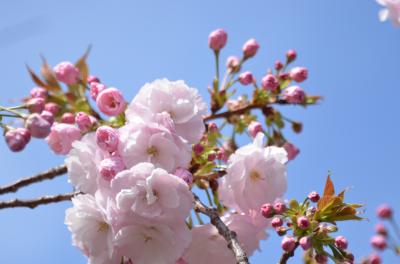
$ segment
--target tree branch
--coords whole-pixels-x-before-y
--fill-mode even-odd
[[[240,245],[237,239],[237,236],[235,232],[230,230],[220,218],[216,209],[208,207],[201,202],[197,195],[194,194],[195,204],[195,209],[196,211],[206,215],[210,218],[210,222],[216,227],[220,235],[224,237],[228,244],[228,248],[232,250],[235,256],[237,264],[249,264],[247,256],[245,252]]]
[[[9,185],[4,186],[0,188],[0,194],[10,193],[11,192],[15,192],[20,188],[40,181],[52,179],[58,176],[65,174],[67,171],[67,169],[65,165],[62,165],[52,168],[45,172],[26,178],[21,179]]]
[[[46,196],[40,197],[36,199],[28,200],[13,199],[8,201],[0,202],[0,209],[10,208],[21,207],[27,207],[31,209],[33,209],[38,206],[41,205],[60,202],[69,200],[76,195],[80,194],[80,192],[74,192],[72,193],[63,194],[52,196]]]
[[[293,257],[295,252],[295,251],[299,245],[299,241],[298,243],[297,241],[293,250],[288,252],[284,252],[281,257],[278,263],[279,264],[286,264],[289,258]]]

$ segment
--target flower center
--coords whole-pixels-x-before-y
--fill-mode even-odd
[[[109,225],[105,222],[99,222],[98,226],[98,230],[96,231],[100,232],[104,232],[108,231],[109,227]]]
[[[254,181],[260,180],[262,178],[260,174],[256,171],[251,171],[250,174],[250,179]]]
[[[148,155],[153,156],[157,155],[157,149],[153,146],[152,146],[147,149],[147,153]]]

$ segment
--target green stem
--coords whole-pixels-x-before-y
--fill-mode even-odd
[[[205,189],[205,190],[209,204],[212,208],[213,206],[213,205],[210,194],[208,190],[209,189]]]
[[[200,216],[198,212],[195,211],[195,213],[197,220],[200,225],[203,225],[204,223]]]
[[[21,118],[25,118],[22,114],[17,111],[14,110],[10,108],[5,108],[7,107],[0,106],[0,111],[6,111],[16,115],[20,117]]]
[[[218,83],[217,87],[219,87],[219,50],[217,50],[213,53],[215,54],[216,66],[216,79]]]

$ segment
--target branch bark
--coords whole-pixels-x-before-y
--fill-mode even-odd
[[[221,219],[218,214],[217,210],[215,208],[211,208],[203,204],[200,200],[197,195],[194,194],[195,202],[195,209],[196,211],[206,215],[210,218],[210,222],[216,227],[220,235],[224,237],[228,244],[228,248],[232,250],[235,256],[237,264],[249,264],[249,261],[245,252],[240,245],[237,239],[237,236],[235,232],[230,230]]]
[[[72,193],[63,194],[52,196],[45,196],[34,199],[28,200],[13,199],[8,201],[0,202],[0,209],[10,208],[21,207],[27,207],[31,209],[33,209],[40,205],[51,204],[49,203],[54,203],[71,200],[71,198],[75,196],[76,195],[80,194],[80,192],[74,192]]]
[[[0,188],[0,195],[3,194],[12,192],[16,192],[19,188],[38,182],[45,180],[49,180],[67,173],[67,169],[65,165],[62,165],[52,168],[45,172],[37,174],[33,176],[21,179],[11,184],[1,187]]]
[[[289,259],[290,258],[294,256],[295,251],[299,245],[299,241],[298,243],[297,241],[293,250],[288,252],[284,252],[281,257],[278,263],[279,264],[286,264]]]

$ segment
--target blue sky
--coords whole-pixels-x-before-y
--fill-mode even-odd
[[[63,1],[1,1],[0,6],[0,47],[1,105],[11,104],[28,93],[33,85],[25,69],[25,62],[37,70],[40,63],[39,55],[43,53],[52,65],[62,60],[76,60],[90,43],[94,45],[89,61],[92,73],[98,75],[107,84],[122,89],[127,98],[132,98],[142,85],[157,78],[182,79],[199,90],[206,97],[206,87],[210,83],[214,68],[212,55],[207,46],[207,35],[215,28],[223,27],[229,32],[229,43],[222,53],[223,57],[234,54],[239,55],[242,44],[253,36],[262,45],[259,54],[245,67],[259,77],[290,48],[295,48],[299,54],[297,63],[308,67],[310,74],[303,87],[308,93],[321,94],[325,99],[321,104],[305,110],[298,107],[286,107],[281,110],[287,116],[304,122],[304,132],[299,136],[287,131],[289,139],[301,148],[301,155],[289,165],[287,197],[301,199],[312,190],[321,190],[329,169],[338,189],[350,187],[348,200],[365,204],[365,215],[369,221],[341,225],[341,233],[349,237],[351,251],[358,257],[368,254],[371,250],[368,242],[373,230],[375,207],[382,202],[389,202],[398,207],[400,201],[398,164],[400,141],[399,109],[400,87],[399,61],[400,57],[400,29],[393,28],[390,23],[379,23],[377,15],[380,8],[373,0],[353,1],[326,0],[234,1],[112,1]],[[81,253],[70,245],[70,235],[63,223],[65,209],[69,207],[69,203],[41,207],[35,210],[23,209],[0,210],[0,263],[61,263],[86,263]],[[43,141],[33,140],[25,152],[17,154],[10,153],[4,144],[0,144],[1,185],[62,163],[63,158],[52,155]],[[17,196],[23,198],[71,191],[65,177],[19,191]],[[252,256],[252,263],[274,263],[282,252],[275,234],[262,245],[262,252]],[[396,263],[392,253],[385,253],[383,257],[386,263]],[[7,199],[16,195],[8,195],[0,198]],[[300,263],[298,258],[290,263]]]

